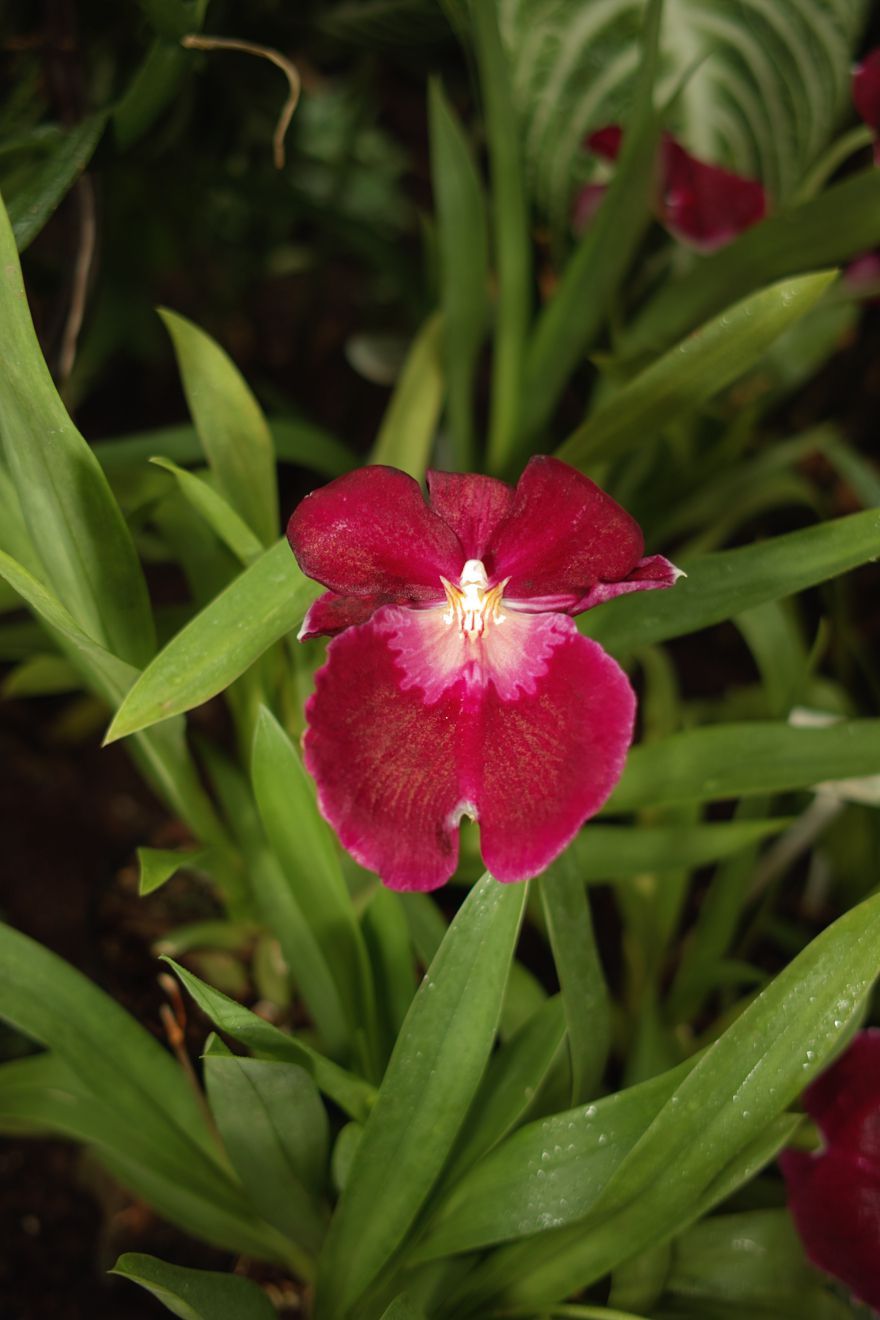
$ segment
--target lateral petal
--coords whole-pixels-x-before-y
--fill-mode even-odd
[[[302,572],[339,594],[364,597],[379,596],[389,600],[416,603],[444,600],[440,577],[457,578],[466,557],[454,531],[427,506],[417,481],[398,469],[376,465],[349,472],[307,496],[294,511],[288,523],[287,535]]]
[[[510,513],[514,498],[514,490],[509,484],[492,477],[476,474],[459,474],[429,470],[427,478],[430,507],[458,536],[467,559],[482,559],[489,540],[496,528]]]
[[[316,781],[320,809],[350,853],[364,866],[378,873],[386,885],[397,890],[430,890],[445,883],[457,867],[459,822],[462,804],[456,765],[456,740],[464,686],[452,664],[438,681],[434,700],[428,701],[416,678],[399,664],[390,643],[404,614],[417,621],[421,614],[385,606],[366,624],[346,631],[329,643],[327,664],[316,675],[316,691],[305,708],[309,726],[304,739],[305,765]]]
[[[561,615],[521,615],[518,622],[530,632],[518,681],[514,681],[515,659],[509,654],[504,665],[495,657],[493,680],[481,690],[479,714],[468,727],[460,758],[463,796],[476,805],[483,858],[489,871],[501,882],[519,881],[542,872],[571,840],[585,820],[601,808],[620,777],[633,733],[636,700],[624,671],[595,643],[579,635],[572,619]]]
[[[746,229],[764,218],[767,212],[767,196],[761,182],[697,159],[667,134],[663,144],[663,163],[664,173],[660,211],[663,222],[674,236],[703,252],[711,252],[731,241]]]
[[[333,636],[352,626],[366,622],[381,605],[387,602],[377,597],[364,597],[344,596],[328,590],[309,606],[298,635],[298,641],[305,641],[322,635]]]
[[[562,461],[540,455],[531,459],[518,482],[510,516],[500,525],[488,544],[484,561],[489,574],[495,581],[510,578],[504,597],[512,601],[543,600],[574,603],[598,582],[616,582],[627,577],[643,555],[643,533],[633,518],[592,481]]]
[[[624,579],[613,583],[602,582],[595,585],[567,612],[575,615],[592,608],[620,595],[647,589],[662,589],[672,587],[685,574],[661,554],[642,558]]]

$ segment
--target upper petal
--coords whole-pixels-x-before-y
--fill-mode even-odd
[[[512,510],[490,541],[483,561],[493,580],[510,579],[504,595],[513,601],[546,598],[572,604],[598,582],[616,582],[626,577],[639,561],[643,548],[642,532],[633,518],[593,482],[562,461],[540,455],[530,460],[517,485]]]
[[[286,533],[302,572],[344,596],[376,596],[413,603],[444,599],[440,577],[456,578],[466,557],[454,531],[427,507],[418,483],[410,476],[392,467],[370,466],[343,475],[306,497],[293,512]]]
[[[749,227],[764,218],[767,212],[767,196],[761,183],[695,158],[667,134],[663,144],[663,173],[661,218],[669,230],[681,240],[703,251],[711,251],[725,244]]]
[[[429,470],[427,477],[431,509],[457,534],[467,559],[482,559],[487,545],[498,524],[510,513],[515,493],[510,485],[495,478],[477,474],[458,474]]]

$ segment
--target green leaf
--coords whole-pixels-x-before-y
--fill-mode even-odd
[[[178,464],[195,464],[203,461],[204,455],[195,429],[191,424],[158,428],[103,440],[95,444],[94,451],[103,468],[111,477],[121,470],[143,463],[158,454]],[[339,476],[358,464],[357,458],[347,447],[329,433],[309,422],[280,417],[267,418],[278,460],[295,464],[331,477]]]
[[[726,822],[680,826],[613,826],[592,822],[579,834],[570,846],[569,852],[582,880],[588,883],[601,883],[639,874],[692,869],[735,854],[780,832],[792,824],[789,817],[775,819]]]
[[[493,1270],[511,1304],[539,1306],[592,1283],[629,1256],[669,1237],[696,1209],[715,1178],[790,1105],[851,1034],[853,1022],[880,968],[880,896],[847,912],[806,947],[746,1009],[698,1061],[609,1182],[593,1212],[587,1232],[583,1223],[546,1234],[539,1250],[527,1259],[518,1247],[503,1250],[493,1259]]]
[[[274,1320],[276,1313],[267,1296],[255,1283],[238,1275],[188,1268],[170,1264],[148,1255],[130,1252],[121,1255],[111,1273],[127,1278],[155,1296],[170,1312],[184,1320]]]
[[[572,1080],[571,1103],[575,1104],[589,1099],[596,1093],[603,1074],[610,1046],[611,1026],[609,995],[595,939],[589,904],[576,858],[566,851],[541,877],[539,889],[554,961],[564,1003]]]
[[[427,1320],[426,1313],[405,1294],[400,1294],[382,1314],[381,1320]]]
[[[763,602],[788,596],[839,575],[880,555],[880,512],[869,510],[747,546],[683,562],[688,576],[671,589],[623,596],[582,617],[583,630],[618,657],[637,648],[708,627]]]
[[[666,100],[679,85],[668,127],[701,157],[748,175],[761,177],[776,199],[788,196],[827,141],[849,101],[850,65],[866,9],[861,0],[845,0],[831,9],[819,0],[774,0],[773,7],[719,0],[709,6],[696,0],[668,5],[662,32],[660,100]],[[527,5],[507,1],[504,24],[533,187],[540,204],[556,219],[565,214],[571,201],[572,181],[583,174],[583,139],[589,131],[621,120],[632,99],[637,66],[638,40],[646,0],[624,0],[601,6],[582,0],[560,4],[547,0]]]
[[[807,789],[818,782],[875,774],[880,770],[880,720],[848,720],[826,728],[804,729],[770,721],[712,726],[686,731],[632,750],[621,780],[605,809],[612,812],[631,811],[643,806],[714,800],[763,793]]]
[[[343,876],[338,849],[332,833],[319,814],[314,787],[290,738],[268,709],[261,707],[256,721],[251,762],[251,771],[254,793],[264,829],[289,887],[326,960],[353,1028],[359,1024],[369,1031],[374,1030],[373,988],[366,949]]]
[[[354,1119],[362,1122],[375,1101],[376,1091],[368,1082],[346,1071],[302,1041],[281,1031],[243,1006],[202,981],[188,970],[166,956],[164,960],[172,968],[196,1003],[218,1029],[248,1048],[259,1058],[274,1059],[296,1063],[312,1076],[319,1089]]]
[[[319,1263],[317,1316],[340,1319],[394,1254],[442,1169],[486,1066],[495,1035],[526,896],[526,885],[504,886],[487,876],[472,890],[456,916],[411,1006],[359,1145]]]
[[[440,313],[435,313],[425,323],[413,342],[387,408],[369,462],[376,464],[385,464],[396,467],[421,480],[427,467],[442,405],[444,387],[440,348],[443,325]]]
[[[495,0],[477,0],[469,6],[474,49],[480,77],[490,168],[494,256],[498,286],[495,320],[488,450],[491,469],[499,470],[505,467],[515,441],[518,424],[526,341],[532,305],[532,269],[528,203],[523,172],[519,126],[513,96],[511,73],[499,29],[499,7]]]
[[[61,134],[58,139],[28,172],[24,182],[8,199],[8,215],[18,252],[22,252],[38,234],[73,185],[91,158],[103,132],[107,118],[106,113],[98,113],[86,117],[74,127]]]
[[[589,1105],[565,1111],[531,1123],[515,1132],[463,1177],[437,1209],[418,1248],[417,1259],[426,1260],[478,1249],[500,1242],[538,1233],[561,1224],[580,1222],[592,1211],[609,1179],[675,1091],[690,1063]]]
[[[151,45],[114,109],[112,119],[115,141],[120,151],[126,151],[142,139],[168,104],[178,95],[181,84],[193,66],[193,55],[180,46],[178,38],[169,40],[158,36]],[[185,31],[193,31],[195,24],[187,25]]]
[[[698,260],[690,274],[665,286],[648,304],[621,339],[617,349],[623,359],[638,359],[644,354],[655,355],[686,335],[691,329],[770,282],[840,263],[880,244],[880,174],[871,167],[834,186],[815,199],[784,210],[753,227],[713,255]]]
[[[154,630],[148,595],[131,537],[99,464],[70,419],[43,360],[30,317],[14,241],[5,212],[0,205],[0,433],[6,461],[18,494],[24,519],[45,570],[46,579],[82,629],[115,654],[135,665],[143,664],[154,651]]]
[[[155,891],[167,882],[180,870],[198,870],[205,861],[208,855],[207,850],[186,852],[139,847],[137,851],[139,870],[139,881],[138,892],[142,897]]]
[[[298,1268],[306,1279],[312,1278],[311,1259],[320,1247],[324,1232],[324,1221],[316,1195],[325,1183],[328,1152],[328,1120],[312,1077],[294,1063],[241,1058],[215,1045],[205,1055],[204,1067],[209,1103],[226,1151],[249,1197],[264,1218],[305,1252]]]
[[[540,315],[528,351],[521,434],[534,442],[548,423],[571,374],[582,361],[610,311],[614,299],[648,225],[655,180],[655,155],[660,141],[661,121],[653,105],[662,3],[654,0],[645,9],[644,28],[640,36],[643,50],[633,108],[628,114],[622,150],[610,187],[598,211],[562,271],[558,285]]]
[[[557,451],[557,457],[581,469],[601,459],[613,458],[645,444],[645,437],[655,436],[665,424],[691,412],[743,374],[760,358],[770,344],[788,327],[812,308],[836,276],[836,272],[824,272],[778,283],[730,307],[724,314],[704,325],[631,380],[574,431]]]
[[[278,495],[271,433],[258,403],[229,357],[206,333],[181,316],[162,308],[160,313],[173,342],[190,411],[206,457],[223,495],[263,544],[270,545],[278,531]]]
[[[362,928],[373,969],[377,1003],[377,1013],[382,1033],[383,1061],[389,1055],[411,1004],[416,988],[416,974],[412,952],[409,926],[400,895],[378,884],[370,896],[362,915]]]
[[[428,100],[432,180],[437,216],[445,368],[448,385],[448,408],[453,450],[459,470],[467,471],[475,465],[474,386],[479,351],[485,334],[488,315],[488,233],[484,191],[464,132],[438,81],[430,81]]]
[[[162,457],[153,457],[150,461],[157,466],[171,473],[176,479],[184,496],[192,507],[243,565],[247,565],[261,554],[262,546],[255,534],[228,502],[202,478],[179,467],[170,460]]]
[[[199,705],[225,689],[273,644],[300,624],[308,606],[322,589],[300,573],[286,540],[281,540],[264,553],[174,637],[141,674],[117,712],[106,739],[108,743]]]
[[[51,695],[75,691],[81,687],[81,677],[74,667],[62,656],[55,654],[33,654],[6,675],[0,686],[0,695],[7,699],[41,695]]]

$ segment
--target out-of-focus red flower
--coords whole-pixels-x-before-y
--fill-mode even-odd
[[[633,731],[635,699],[625,674],[598,644],[580,635],[571,617],[621,594],[671,586],[680,574],[663,556],[643,557],[643,536],[635,520],[589,479],[559,460],[538,456],[530,461],[515,488],[488,476],[428,473],[429,503],[414,478],[387,466],[366,467],[339,478],[303,500],[290,519],[287,535],[302,571],[330,589],[309,610],[299,637],[334,636],[306,710],[305,763],[316,781],[320,808],[352,855],[393,889],[430,890],[446,882],[457,865],[459,823],[465,814],[479,821],[482,857],[496,880],[523,881],[548,866],[589,816],[600,810],[620,776]]]
[[[814,1154],[787,1150],[779,1158],[787,1186],[789,1207],[808,1256],[817,1267],[847,1284],[856,1298],[880,1310],[880,1030],[867,1030],[858,1034],[844,1055],[814,1082],[804,1094],[805,1109],[818,1125],[825,1142],[824,1150]]]
[[[880,47],[869,53],[861,63],[857,65],[853,73],[852,88],[853,99],[857,112],[873,131],[877,138],[874,149],[875,161],[880,165]]]
[[[761,183],[703,161],[692,155],[670,134],[663,134],[659,155],[659,179],[654,208],[656,216],[677,239],[704,252],[710,252],[726,244],[747,228],[764,218],[767,212],[767,196]],[[622,142],[622,128],[618,125],[608,125],[590,134],[584,142],[587,149],[606,160],[617,161]],[[593,217],[601,201],[603,186],[591,184],[580,190],[575,200],[573,222],[576,230],[582,231]]]

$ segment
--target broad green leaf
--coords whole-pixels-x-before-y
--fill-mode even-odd
[[[169,39],[158,36],[150,46],[140,65],[113,109],[112,124],[116,145],[122,151],[126,151],[143,138],[158,117],[179,92],[180,86],[193,64],[193,55],[182,47],[178,38]],[[193,18],[184,31],[192,32],[199,26]]]
[[[495,1],[477,2],[469,6],[472,41],[478,67],[490,168],[494,260],[498,286],[495,314],[488,449],[490,467],[496,471],[504,468],[511,454],[518,426],[525,350],[532,303],[532,251],[520,137],[508,58],[499,32],[499,8]]]
[[[226,846],[228,839],[198,778],[197,772],[184,743],[182,723],[173,721],[160,730],[151,730],[136,737],[133,750],[142,770],[161,797],[177,812],[204,841]],[[114,706],[136,678],[138,671],[106,650],[86,634],[50,590],[11,557],[0,551],[0,575],[12,584],[26,602],[50,627],[65,646],[71,659],[82,671],[93,690]]]
[[[682,563],[687,575],[670,590],[650,591],[619,598],[581,617],[582,630],[619,657],[637,648],[708,627],[765,601],[783,598],[839,575],[880,555],[880,511],[869,510],[747,546],[717,553]]]
[[[314,785],[288,735],[268,709],[261,707],[256,721],[251,760],[251,775],[256,802],[266,835],[297,904],[322,951],[353,1028],[358,1023],[369,1032],[374,1031],[373,989],[366,949],[344,879],[336,840],[318,812]]]
[[[340,1067],[301,1040],[287,1034],[204,982],[167,956],[162,960],[168,963],[199,1007],[217,1028],[251,1050],[255,1057],[295,1062],[311,1075],[319,1089],[354,1119],[363,1121],[375,1100],[376,1090],[370,1084]]]
[[[373,970],[376,998],[376,1007],[383,1046],[383,1060],[388,1058],[416,991],[416,971],[411,946],[410,929],[400,896],[380,884],[376,886],[369,898],[362,917],[362,929]]]
[[[595,1094],[605,1068],[611,1039],[611,1024],[609,996],[594,934],[589,904],[577,858],[567,851],[541,877],[539,890],[554,962],[564,1003],[572,1081],[571,1104],[585,1101]]]
[[[421,481],[428,463],[442,405],[444,388],[440,346],[443,327],[441,315],[435,312],[425,323],[413,342],[385,413],[370,459],[371,463],[393,465]]]
[[[507,1248],[497,1254],[492,1266],[511,1305],[541,1305],[589,1285],[629,1256],[669,1237],[681,1223],[688,1221],[714,1179],[791,1104],[851,1034],[853,1022],[880,969],[880,896],[847,912],[803,950],[704,1053],[617,1170],[596,1205],[587,1232],[583,1223],[548,1233],[527,1263],[521,1248]]]
[[[319,1264],[317,1316],[339,1320],[396,1251],[440,1173],[484,1072],[495,1035],[526,896],[526,886],[503,886],[487,875],[470,893],[454,919],[410,1009],[365,1128]]]
[[[241,563],[246,565],[258,557],[262,551],[262,545],[248,525],[228,502],[201,477],[178,466],[170,460],[162,457],[153,457],[150,461],[175,477],[185,498]]]
[[[631,449],[644,445],[647,437],[656,436],[665,424],[689,413],[738,378],[759,359],[767,348],[785,329],[812,308],[837,274],[824,272],[778,283],[745,299],[693,333],[627,383],[570,435],[557,452],[558,458],[583,469],[601,459],[615,458]]]
[[[129,1252],[121,1255],[111,1273],[128,1279],[154,1295],[168,1311],[184,1320],[274,1320],[276,1313],[266,1294],[253,1282],[235,1274],[194,1269],[171,1264],[145,1254]]]
[[[117,712],[106,739],[108,743],[199,705],[225,689],[273,644],[300,624],[308,606],[322,589],[301,575],[286,540],[281,540],[264,553],[172,639],[140,675]]]
[[[331,966],[314,929],[303,910],[296,890],[279,859],[268,845],[248,780],[236,764],[212,744],[205,744],[202,752],[211,780],[245,858],[250,887],[265,925],[278,940],[288,970],[329,1053],[342,1058],[350,1053],[354,1029],[345,1009]]]
[[[680,826],[612,826],[592,822],[574,839],[569,851],[583,882],[601,883],[628,876],[696,868],[737,853],[782,831],[791,823],[790,817],[774,819],[726,822]]]
[[[488,314],[488,229],[483,187],[464,132],[438,81],[429,83],[429,118],[432,182],[437,216],[444,354],[448,391],[448,410],[453,452],[459,469],[466,471],[475,466],[474,387],[478,356],[485,333]]]
[[[88,1088],[61,1059],[47,1052],[0,1066],[0,1131],[12,1134],[49,1135],[79,1142],[91,1148],[115,1179],[167,1219],[191,1235],[236,1253],[244,1251],[294,1267],[293,1256],[284,1238],[256,1216],[233,1182],[214,1176],[208,1181],[187,1161],[179,1145],[157,1136],[153,1128],[118,1102],[113,1092],[97,1094]]]
[[[609,812],[632,811],[642,806],[694,802],[808,788],[820,782],[876,774],[880,769],[880,720],[848,720],[826,728],[803,729],[772,721],[712,726],[686,731],[632,750],[621,780],[606,807]]]
[[[197,464],[205,459],[195,428],[189,425],[163,427],[100,441],[93,446],[95,454],[105,471],[112,477],[121,470],[146,462],[155,455],[160,455],[178,464]],[[357,465],[357,458],[337,439],[321,428],[309,422],[279,417],[269,417],[267,421],[273,438],[274,448],[279,461],[293,463],[331,477],[340,475]]]
[[[459,1141],[449,1165],[443,1176],[443,1187],[452,1188],[466,1171],[504,1138],[519,1122],[530,1107],[564,1045],[566,1030],[565,1012],[560,996],[553,996],[545,1001],[534,1013],[494,1054],[463,1126]]]
[[[206,333],[178,314],[163,308],[160,313],[173,342],[189,408],[207,460],[216,477],[221,492],[263,544],[270,545],[278,532],[278,498],[271,433],[258,403],[229,357]]]
[[[46,579],[82,629],[116,655],[135,665],[143,664],[154,651],[154,630],[147,591],[131,537],[103,473],[90,448],[74,426],[58,394],[42,355],[31,321],[13,236],[5,212],[0,204],[0,439],[28,531],[45,569]]]
[[[187,852],[140,847],[136,850],[139,869],[139,881],[138,892],[142,896],[152,893],[163,885],[179,871],[198,869],[205,861],[208,855],[206,850]]]
[[[776,200],[788,196],[827,141],[849,101],[850,65],[866,9],[862,0],[846,0],[830,8],[820,0],[774,0],[773,6],[724,0],[707,5],[697,0],[684,0],[666,6],[662,31],[660,101],[665,102],[679,85],[668,126],[696,154],[741,173],[762,178]],[[622,119],[632,98],[638,53],[637,42],[646,0],[617,0],[600,6],[587,0],[502,0],[503,30],[511,56],[516,97],[524,127],[525,150],[538,203],[558,219],[571,203],[572,181],[583,173],[583,138],[589,131]]]
[[[318,1252],[324,1233],[324,1219],[315,1193],[325,1182],[328,1146],[328,1120],[312,1077],[294,1063],[241,1058],[214,1044],[205,1055],[204,1068],[209,1103],[225,1148],[251,1201],[263,1217],[306,1253],[299,1267],[305,1278],[311,1278],[311,1259]]]
[[[827,190],[818,198],[784,210],[753,227],[713,255],[700,259],[689,275],[665,286],[648,304],[621,339],[617,350],[626,361],[661,352],[701,323],[770,282],[841,263],[880,244],[880,174],[872,167]]]
[[[382,1314],[381,1320],[427,1320],[426,1313],[405,1294],[400,1294]]]
[[[97,113],[86,117],[73,127],[59,135],[59,139],[40,155],[19,188],[8,199],[8,214],[18,251],[23,251],[40,231],[73,185],[91,158],[103,132],[107,117],[105,113]]]
[[[426,1260],[478,1249],[500,1242],[534,1234],[559,1225],[583,1220],[592,1211],[609,1179],[673,1093],[691,1064],[687,1064],[643,1083],[592,1103],[527,1124],[499,1145],[455,1185],[430,1220],[426,1233],[416,1250],[416,1259]]]
[[[645,7],[644,30],[639,34],[643,49],[632,109],[627,113],[625,134],[621,154],[610,186],[597,213],[561,272],[559,283],[541,313],[528,350],[520,432],[527,441],[535,442],[549,421],[573,370],[581,363],[600,330],[647,227],[655,179],[654,159],[660,141],[661,121],[653,105],[662,7],[660,0],[653,0]]]

